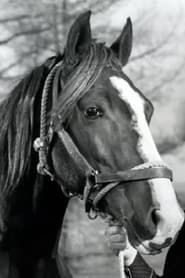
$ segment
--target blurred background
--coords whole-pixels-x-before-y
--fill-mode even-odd
[[[94,37],[101,41],[105,41],[109,44],[116,39],[126,20],[130,16],[133,23],[134,39],[132,56],[128,65],[124,70],[139,89],[154,103],[155,111],[151,125],[152,132],[157,145],[164,159],[174,171],[174,186],[181,204],[185,208],[185,179],[184,175],[185,169],[185,94],[184,90],[185,86],[185,4],[185,0],[113,0],[36,0],[0,0],[0,101],[4,98],[7,94],[23,76],[27,72],[41,63],[47,58],[58,52],[62,52],[66,39],[67,33],[72,22],[80,13],[88,9],[92,10],[91,24]],[[105,225],[101,219],[90,222],[84,212],[83,202],[76,199],[72,199],[66,214],[64,225],[65,229],[60,242],[60,246],[65,252],[61,254],[68,263],[73,273],[76,278],[92,278],[119,277],[118,260],[107,247],[104,235]],[[146,257],[147,261],[153,266],[158,273],[162,272],[165,254],[160,256]]]

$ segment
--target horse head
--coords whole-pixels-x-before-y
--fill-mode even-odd
[[[91,38],[90,17],[90,11],[81,15],[72,26],[69,32],[62,61],[55,69],[53,85],[53,96],[50,128],[52,132],[52,139],[49,154],[49,163],[55,178],[65,193],[81,195],[85,198],[86,210],[102,211],[111,215],[127,228],[129,241],[140,251],[144,253],[155,253],[172,243],[181,227],[183,220],[183,214],[178,204],[171,180],[172,178],[171,172],[160,157],[149,129],[150,120],[154,109],[151,103],[134,85],[121,68],[126,65],[130,55],[132,46],[132,25],[130,19],[128,19],[119,37],[109,48],[102,43],[98,43]]]

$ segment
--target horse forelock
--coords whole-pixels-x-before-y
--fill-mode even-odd
[[[57,102],[57,106],[53,107],[52,114],[53,118],[57,121],[55,122],[60,124],[65,122],[72,112],[75,105],[89,90],[93,86],[100,75],[102,71],[105,67],[110,67],[118,69],[121,65],[118,60],[110,49],[106,47],[103,43],[97,43],[93,41],[90,48],[89,53],[85,53],[81,58],[80,56],[80,61],[78,64],[70,74],[64,86]],[[58,122],[58,118],[60,119]],[[56,126],[57,129],[57,123]]]

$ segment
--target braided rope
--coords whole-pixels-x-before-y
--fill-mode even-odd
[[[48,122],[47,118],[48,98],[49,92],[52,86],[53,81],[55,74],[57,70],[62,64],[61,60],[60,62],[55,65],[50,72],[47,77],[44,85],[42,97],[41,102],[40,124],[40,137],[35,140],[34,143],[34,147],[37,152],[38,150],[39,156],[39,162],[37,166],[37,171],[41,174],[43,175],[48,174],[52,177],[49,171],[49,167],[47,163],[48,141],[49,141],[48,134]]]

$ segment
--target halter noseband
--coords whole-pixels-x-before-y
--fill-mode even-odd
[[[125,171],[119,171],[115,173],[100,173],[90,165],[74,143],[72,139],[63,127],[62,130],[58,131],[58,135],[60,139],[69,153],[71,157],[79,167],[85,174],[86,178],[86,183],[84,189],[83,196],[81,196],[85,202],[85,208],[86,212],[90,215],[91,210],[98,211],[98,207],[99,203],[105,196],[111,190],[120,184],[122,185],[130,182],[143,181],[158,178],[164,178],[172,180],[172,171],[165,165],[161,162],[150,162],[138,165],[135,167]],[[48,160],[48,152],[51,141],[52,141],[53,131],[52,123],[50,123],[49,129],[47,123],[47,114],[48,94],[53,84],[57,70],[61,70],[62,62],[60,62],[54,66],[48,75],[46,79],[43,91],[41,103],[40,130],[40,137],[34,141],[34,146],[35,150],[39,152],[39,162],[37,166],[37,170],[39,174],[44,175],[48,175],[53,181],[55,177],[53,173],[51,173],[47,160]],[[76,102],[83,95],[87,92],[79,92],[76,98]],[[80,195],[77,193],[67,192],[69,196]],[[96,79],[99,74],[97,74],[94,79]],[[88,83],[89,88],[91,84]],[[84,84],[82,87],[86,85]]]
[[[89,212],[92,208],[98,211],[98,206],[100,201],[105,197],[105,195],[120,184],[123,185],[131,182],[135,182],[148,180],[158,178],[164,178],[172,180],[172,171],[164,163],[157,161],[159,162],[149,162],[138,165],[130,169],[124,171],[120,171],[113,173],[98,173],[97,171],[93,172],[88,178],[88,183],[85,189],[85,202],[86,212]]]

